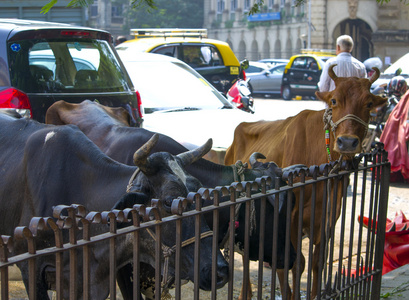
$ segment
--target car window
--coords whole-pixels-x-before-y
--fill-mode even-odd
[[[162,54],[177,58],[178,58],[178,47],[173,45],[169,46],[164,46],[157,48],[152,51],[152,53]]]
[[[203,79],[198,73],[193,71],[185,65],[176,62],[154,61],[124,61],[127,70],[134,84],[135,88],[139,91],[145,111],[145,113],[151,113],[158,110],[163,110],[188,107],[214,109],[226,106],[230,106],[224,96],[223,96]],[[175,95],[171,97],[172,101],[169,101],[171,95]]]
[[[296,68],[305,69],[307,68],[307,61],[306,57],[298,57],[294,59],[292,66],[292,68]]]
[[[285,67],[285,65],[280,66],[275,68],[270,69],[271,74],[283,74]]]
[[[252,65],[248,65],[250,66],[244,71],[247,73],[259,73],[263,71],[264,70],[263,68]]]
[[[206,67],[222,65],[221,56],[219,52],[215,47],[208,45],[188,45],[184,44],[181,49],[180,59],[185,62],[189,65],[194,68]]]
[[[66,92],[70,93],[90,91],[95,92],[120,92],[128,89],[126,78],[119,64],[108,43],[102,40],[42,40],[22,40],[9,45],[9,55],[10,73],[12,85],[20,89],[30,93],[55,92]]]

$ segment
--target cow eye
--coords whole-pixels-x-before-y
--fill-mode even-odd
[[[336,105],[336,99],[331,99],[331,103],[332,105]]]
[[[371,109],[373,106],[373,102],[371,102],[367,104],[367,108]]]

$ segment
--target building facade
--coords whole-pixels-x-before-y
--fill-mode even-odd
[[[294,7],[294,1],[284,0],[265,0],[260,13],[249,17],[245,15],[256,0],[205,0],[204,12],[205,16],[204,28],[208,28],[210,37],[228,42],[240,60],[246,58],[250,60],[256,60],[266,58],[288,58],[300,52],[302,48],[323,49],[335,49],[336,38],[340,35],[347,34],[353,37],[355,44],[353,55],[362,61],[370,57],[378,56],[387,64],[396,60],[401,56],[409,52],[408,7],[398,0],[391,0],[388,4],[380,5],[376,0],[350,0],[346,1],[332,0],[321,0],[307,1],[299,7]]]
[[[14,18],[30,20],[65,23],[86,26],[88,25],[88,8],[78,7],[67,9],[66,6],[71,2],[68,0],[59,0],[48,13],[44,14],[40,13],[43,6],[44,6],[50,2],[50,0],[41,0],[37,1],[29,0],[10,0],[6,1],[0,1],[0,18]]]

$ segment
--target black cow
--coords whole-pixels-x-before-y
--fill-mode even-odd
[[[32,120],[14,118],[8,115],[0,113],[0,219],[0,235],[11,235],[15,227],[21,225],[27,226],[33,216],[50,216],[54,205],[81,204],[91,211],[110,210],[122,196],[124,202],[129,202],[131,197],[148,206],[151,198],[162,199],[164,204],[160,211],[163,217],[170,214],[171,199],[188,195],[187,186],[197,189],[202,187],[197,180],[184,171],[184,167],[202,157],[211,148],[211,140],[197,149],[175,156],[165,152],[150,154],[158,139],[156,135],[133,154],[133,161],[137,167],[125,165],[109,158],[74,125],[60,126],[45,125]],[[109,267],[107,259],[108,245],[104,244],[93,249],[91,299],[105,299],[108,294]],[[211,290],[212,238],[208,237],[201,240],[200,280],[199,287],[205,290]],[[55,267],[55,258],[46,257],[37,264],[37,299],[48,299],[47,290],[47,281],[44,274]],[[117,249],[118,259],[117,264],[118,268],[131,263],[132,255],[129,238],[120,238]],[[182,279],[193,279],[194,245],[183,247],[184,262],[182,268]],[[144,231],[142,239],[141,261],[148,264],[154,262],[154,240]],[[221,287],[226,283],[228,276],[227,264],[222,255],[217,253],[218,279],[217,286]],[[183,240],[194,236],[194,218],[188,218],[183,221]],[[175,235],[165,234],[162,242],[167,245],[175,245]],[[38,238],[37,245],[39,249],[50,245],[46,235]],[[138,167],[140,171],[132,183],[131,194],[126,193],[128,182]],[[27,288],[27,264],[19,264]],[[172,255],[168,271],[170,276],[174,276],[174,258]],[[163,228],[167,232],[175,232],[175,224],[169,223]],[[203,220],[200,230],[205,233],[209,228]],[[16,245],[16,253],[21,253],[25,247]],[[77,298],[81,298],[83,291],[79,288]],[[64,278],[64,286],[68,287],[68,278]]]
[[[46,115],[46,122],[54,125],[75,124],[104,152],[109,156],[128,165],[133,165],[132,154],[128,149],[139,146],[147,141],[154,133],[142,128],[129,127],[130,122],[129,115],[124,109],[107,107],[91,101],[87,100],[79,104],[71,104],[64,101],[58,101],[49,108]],[[194,163],[186,167],[187,171],[199,180],[205,187],[212,188],[218,186],[226,186],[235,181],[240,181],[235,166],[227,166],[216,164],[204,159],[200,159]],[[256,158],[264,157],[254,155],[251,163],[252,169],[244,168],[242,177],[246,181],[251,181],[263,176],[274,178],[280,170],[274,162],[266,163],[258,162]],[[285,229],[286,193],[281,193],[280,198],[280,215],[279,222],[278,255],[277,264],[278,268],[284,268],[285,249],[284,245]],[[167,151],[175,155],[188,150],[170,137],[159,134],[159,141],[152,151]],[[266,232],[264,258],[266,262],[272,263],[271,250],[273,246],[272,242],[273,218],[267,217],[265,226]],[[258,247],[259,225],[251,237],[251,260],[258,260]],[[226,209],[220,215],[220,243],[227,231],[229,220],[229,214]],[[240,219],[237,231],[237,241],[239,246],[243,246],[244,234],[244,220]],[[274,208],[272,199],[268,199],[266,216],[272,216]],[[295,260],[295,251],[292,244],[290,250],[290,268]],[[239,218],[244,217],[244,206],[240,211]],[[212,225],[211,214],[205,219]],[[256,215],[258,221],[260,213],[256,206]],[[205,205],[211,204],[210,200],[206,201]],[[280,185],[287,184],[281,180]],[[133,147],[125,147],[125,145],[133,145]]]

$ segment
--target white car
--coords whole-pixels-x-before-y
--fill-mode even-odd
[[[404,77],[409,86],[409,53],[407,53],[387,68],[380,76],[372,85],[371,87],[371,91],[374,92],[378,87],[382,86],[387,87],[388,84],[391,79],[397,75],[396,73],[399,68],[401,69],[401,73],[399,75]]]
[[[160,54],[144,53],[139,53],[118,49],[118,53],[135,87],[139,91],[144,111],[144,121],[142,126],[148,130],[161,133],[171,137],[189,149],[205,143],[209,138],[213,138],[213,149],[218,148],[227,149],[233,141],[234,130],[238,124],[244,121],[254,121],[258,120],[255,116],[233,107],[224,96],[209,83],[196,71],[185,63],[175,58]]]

